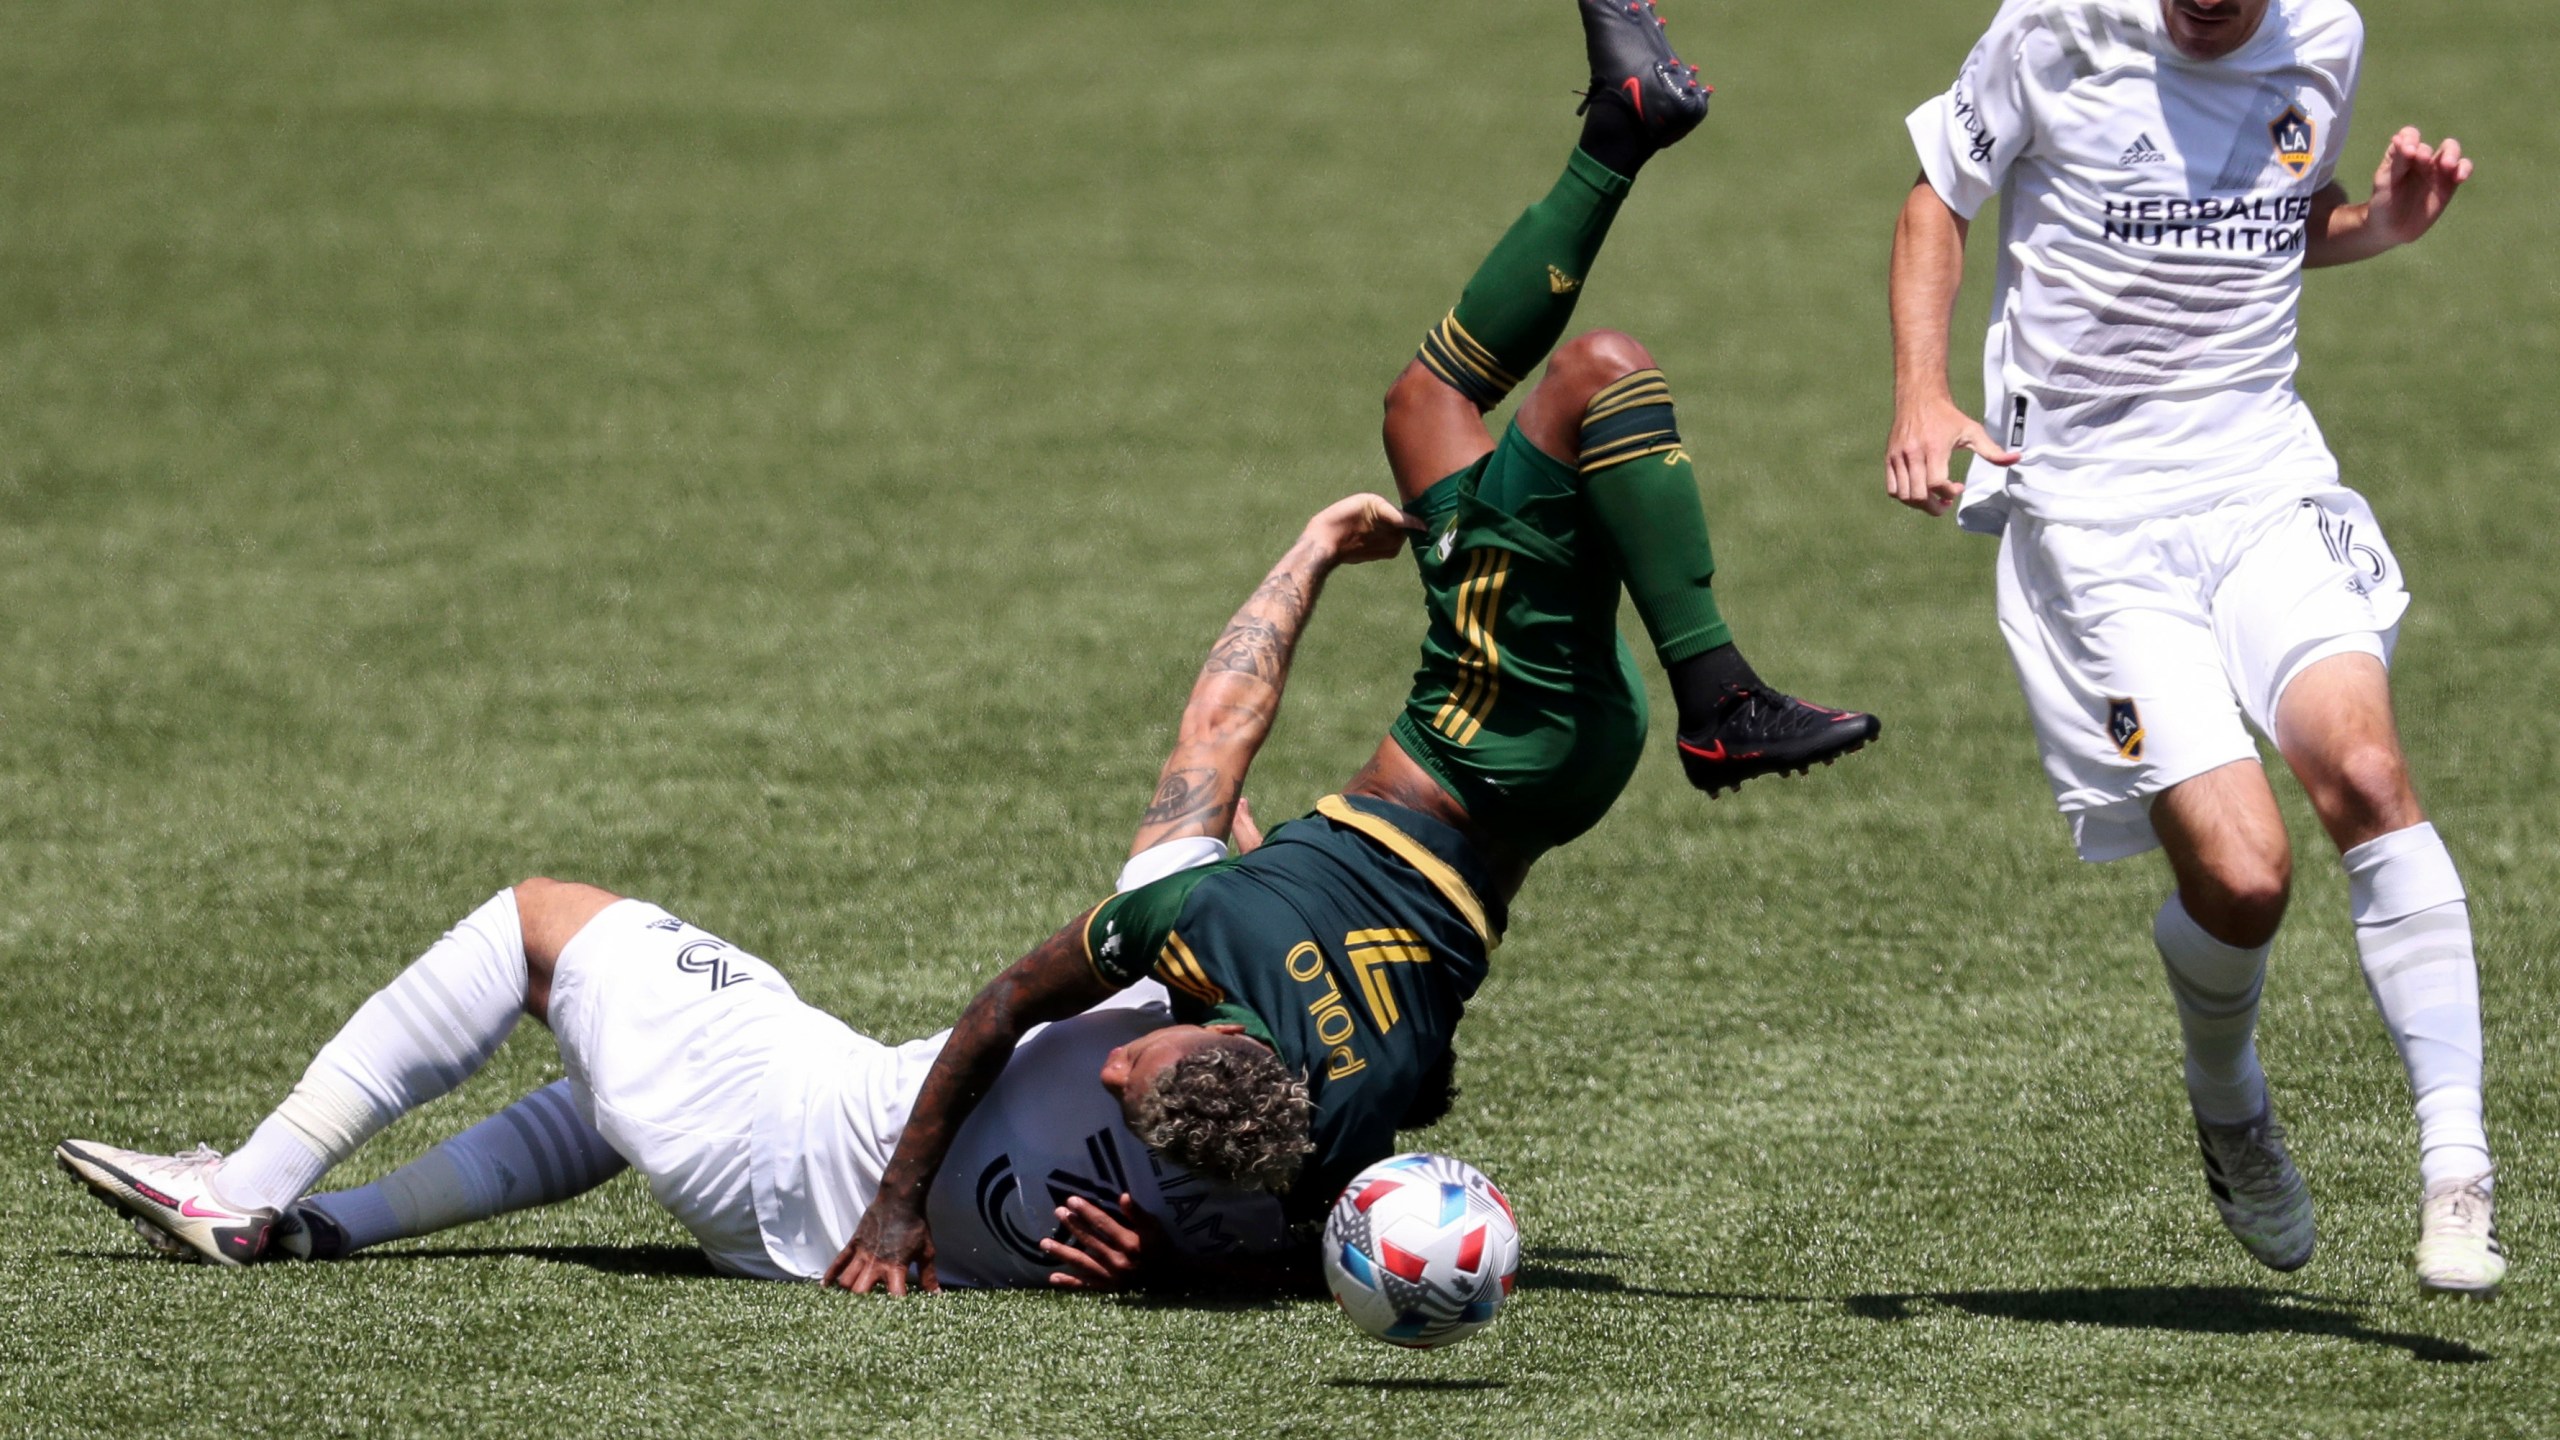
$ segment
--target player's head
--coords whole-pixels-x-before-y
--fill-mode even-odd
[[[1155,1030],[1111,1051],[1100,1074],[1103,1084],[1120,1098],[1130,1128],[1142,1142],[1190,1170],[1214,1180],[1247,1184],[1271,1191],[1285,1190],[1312,1146],[1308,1138],[1313,1110],[1303,1079],[1291,1073],[1268,1047],[1245,1036],[1239,1027],[1174,1025]]]
[[[2272,0],[2161,0],[2168,36],[2181,53],[2195,60],[2216,60],[2234,53],[2255,35]]]

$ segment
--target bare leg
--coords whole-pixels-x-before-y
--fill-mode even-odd
[[[2437,1195],[2476,1185],[2483,1217],[2491,1162],[2484,1121],[2482,1028],[2478,970],[2465,892],[2452,858],[2418,803],[2393,718],[2387,671],[2372,655],[2345,654],[2322,661],[2295,678],[2278,702],[2277,739],[2339,849],[2348,878],[2360,960],[2374,1003],[2405,1064],[2419,1124],[2420,1170],[2429,1191],[2428,1224],[2439,1225]],[[2504,1262],[2484,1259],[2480,1235],[2458,1236],[2453,1258],[2421,1252],[2421,1275],[2432,1286],[2471,1291],[2493,1288]],[[2431,1231],[2428,1244],[2447,1243]]]
[[[2374,839],[2427,820],[2412,784],[2396,725],[2385,667],[2370,655],[2346,653],[2314,664],[2289,684],[2278,704],[2276,741],[2340,852],[2345,852]]]
[[[1400,499],[1409,506],[1434,483],[1475,463],[1495,447],[1476,405],[1417,361],[1410,362],[1386,393],[1383,440]]]
[[[1579,466],[1585,413],[1593,397],[1611,384],[1638,371],[1655,368],[1650,352],[1632,337],[1618,331],[1598,330],[1580,335],[1557,347],[1539,383],[1524,403],[1517,421],[1524,436],[1543,453],[1568,465]]]
[[[2164,845],[2184,907],[2209,935],[2227,945],[2250,949],[2268,944],[2282,921],[2289,896],[2291,853],[2281,814],[2262,768],[2254,761],[2241,761],[2212,770],[2171,787],[2155,798],[2149,816]]]
[[[525,1001],[525,1012],[547,1025],[552,975],[562,949],[597,915],[621,898],[596,886],[537,877],[525,880],[514,888],[521,926],[528,977]]]
[[[2250,760],[2228,765],[2177,785],[2153,802],[2152,821],[2162,838],[2179,885],[2154,917],[2153,934],[2178,1011],[2184,1044],[2186,1089],[2199,1118],[2219,1126],[2250,1123],[2269,1108],[2265,1080],[2253,1042],[2269,944],[2284,912],[2291,862],[2286,836],[2263,770]]]

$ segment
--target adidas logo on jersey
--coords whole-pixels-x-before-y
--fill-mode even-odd
[[[2119,165],[2128,167],[2141,164],[2159,163],[2168,159],[2163,153],[2156,149],[2148,133],[2139,135],[2134,142],[2119,158]]]

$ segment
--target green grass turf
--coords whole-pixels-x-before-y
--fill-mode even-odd
[[[2321,1259],[2295,1279],[2257,1272],[2218,1231],[2194,1170],[2165,995],[2144,937],[2157,863],[2079,867],[2049,806],[1990,618],[1989,549],[1883,500],[1885,242],[1912,163],[1897,120],[1949,77],[1990,3],[1675,6],[1673,31],[1721,87],[1710,130],[1644,176],[1581,315],[1645,337],[1678,384],[1740,633],[1773,678],[1889,717],[1884,743],[1847,766],[1704,804],[1657,747],[1616,815],[1536,877],[1465,1036],[1461,1110],[1433,1139],[1506,1183],[1528,1229],[1521,1298],[1485,1338],[1432,1356],[1386,1350],[1311,1303],[1220,1308],[1025,1295],[896,1304],[710,1278],[630,1178],[582,1201],[332,1267],[213,1273],[153,1262],[46,1162],[57,1137],[236,1144],[348,1010],[451,920],[523,873],[574,875],[662,901],[784,965],[809,997],[893,1038],[945,1024],[977,979],[1095,896],[1113,867],[1201,648],[1304,513],[1383,476],[1373,437],[1378,392],[1570,142],[1578,42],[1561,0],[1413,7],[1276,4],[136,3],[0,2],[0,677],[0,1414],[19,1433],[490,1432],[1329,1435],[1346,1433],[2549,1434],[2560,1422],[2554,1319],[2555,787],[2560,666],[2546,538],[2560,528],[2560,263],[2548,242],[2560,144],[2546,98],[2560,43],[2539,0],[2375,6],[2355,156],[2404,119],[2463,135],[2484,167],[2442,233],[2416,252],[2311,281],[2304,385],[2415,579],[2399,681],[2420,778],[2475,893],[2514,1283],[2494,1307],[2420,1303],[2410,1285],[2413,1127],[2350,955],[2340,879],[2297,802],[2305,859],[2263,1041],[2324,1212]],[[1275,819],[1340,783],[1389,717],[1414,650],[1410,575],[1386,566],[1335,582],[1252,793]],[[529,1026],[482,1077],[389,1133],[344,1173],[371,1177],[557,1071]]]

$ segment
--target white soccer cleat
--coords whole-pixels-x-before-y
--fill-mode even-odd
[[[2439,1182],[2427,1188],[2421,1210],[2421,1235],[2413,1256],[2421,1288],[2430,1292],[2489,1298],[2497,1292],[2509,1267],[2495,1225],[2492,1198],[2485,1175]]]
[[[2209,1188],[2223,1222],[2252,1258],[2271,1269],[2286,1273],[2300,1268],[2311,1260],[2317,1239],[2314,1209],[2308,1190],[2287,1149],[2285,1132],[2270,1108],[2251,1121],[2226,1125],[2195,1121]]]
[[[241,1209],[220,1198],[212,1183],[222,1155],[203,1145],[183,1155],[155,1155],[79,1140],[67,1140],[55,1148],[56,1162],[97,1197],[133,1220],[137,1231],[155,1249],[226,1266],[240,1266],[264,1258],[278,1215],[273,1209]]]

